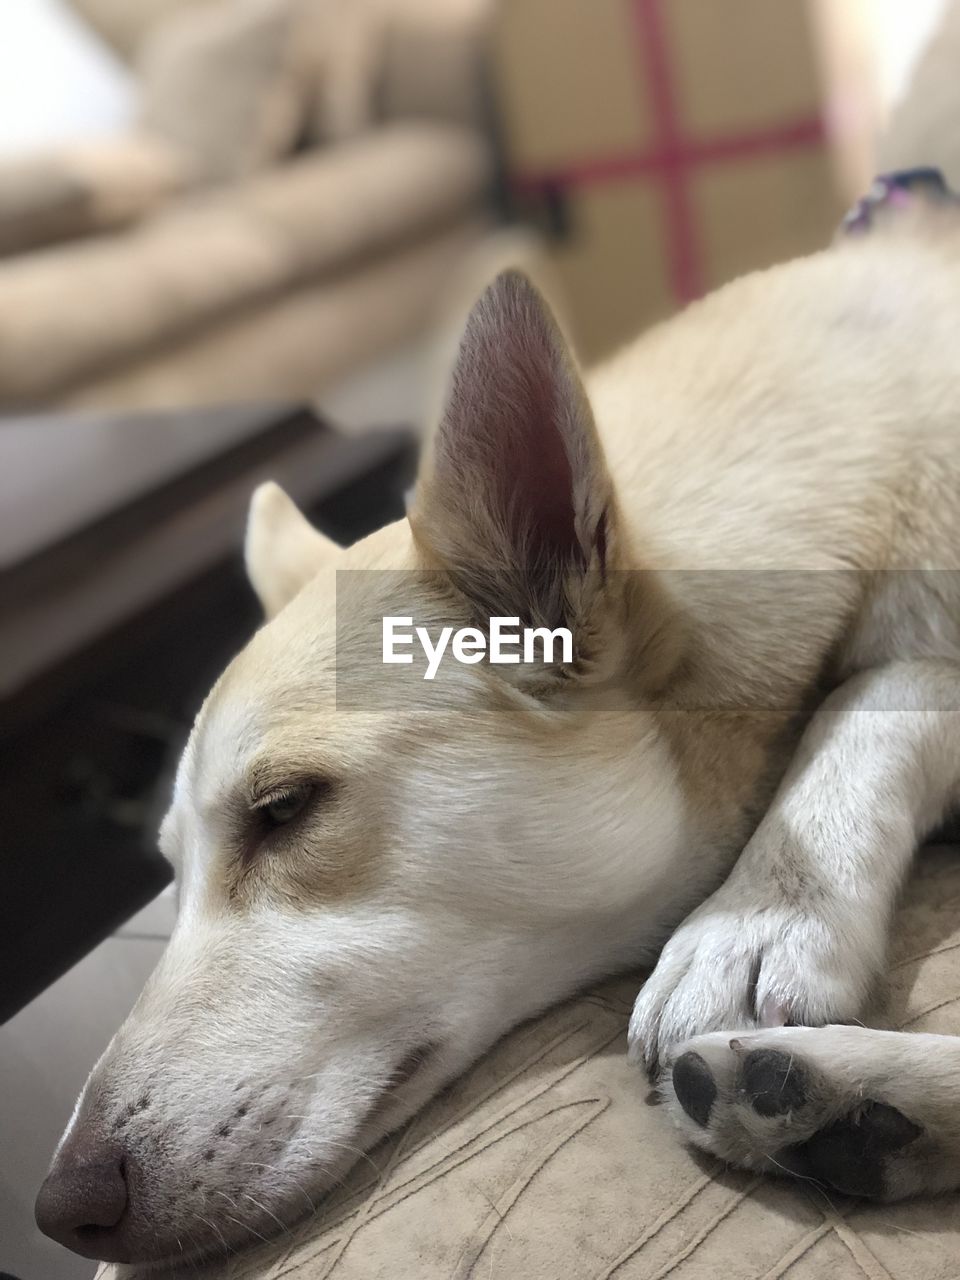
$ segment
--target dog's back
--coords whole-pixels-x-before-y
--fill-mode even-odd
[[[684,343],[674,342],[668,325],[641,339],[595,373],[589,387],[601,435],[626,509],[670,567],[887,568],[934,563],[955,568],[960,562],[960,514],[951,498],[960,486],[957,438],[960,420],[960,370],[956,300],[960,293],[960,205],[954,210],[916,208],[865,237],[723,289],[684,314]],[[911,508],[910,524],[891,520],[891,508]],[[896,411],[907,399],[913,408],[907,421]],[[931,518],[920,530],[914,524],[925,509]]]
[[[923,639],[930,627],[960,657],[960,574],[942,573],[932,594],[928,577],[886,571],[960,569],[960,371],[956,301],[960,294],[960,208],[930,206],[918,198],[915,207],[885,215],[875,230],[815,256],[735,283],[683,315],[683,342],[676,342],[670,324],[644,338],[597,371],[590,384],[591,398],[640,566],[665,571],[707,644],[712,636],[764,697],[787,701],[822,669],[824,655],[848,640],[834,678],[882,659],[924,656]],[[880,654],[876,629],[861,616],[876,617],[878,582],[897,595],[897,614],[924,616],[917,636],[889,635],[889,650]],[[762,616],[763,626],[743,625]]]

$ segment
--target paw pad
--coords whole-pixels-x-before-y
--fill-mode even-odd
[[[780,1116],[796,1110],[806,1103],[808,1092],[808,1080],[806,1071],[794,1055],[779,1050],[759,1049],[747,1053],[742,1062],[738,1080],[738,1089],[746,1095],[757,1114],[766,1117]]]
[[[717,1087],[711,1071],[704,1058],[696,1051],[688,1051],[681,1055],[674,1064],[672,1072],[672,1082],[676,1097],[686,1114],[703,1128],[708,1124],[712,1107],[717,1095]]]
[[[885,1195],[883,1157],[898,1151],[920,1136],[922,1130],[897,1109],[881,1102],[867,1101],[856,1112],[817,1132],[809,1140],[790,1149],[791,1153],[800,1158],[809,1174],[841,1193],[880,1199]]]

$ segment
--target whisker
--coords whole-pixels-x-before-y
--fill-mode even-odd
[[[804,1175],[794,1171],[775,1159],[772,1155],[767,1155],[766,1159],[790,1177],[809,1182],[820,1190],[820,1185],[816,1179],[808,1175]]]
[[[261,1234],[248,1224],[226,1214],[227,1220],[231,1221],[246,1231],[255,1236],[264,1243],[269,1243],[269,1239]]]
[[[317,1211],[316,1206],[301,1184],[280,1166],[256,1162],[243,1161],[238,1163],[245,1167],[251,1167],[265,1171],[279,1174],[295,1188],[303,1196],[313,1213]]]
[[[280,1227],[282,1231],[290,1233],[290,1227],[286,1224],[273,1212],[249,1193],[245,1192],[241,1192],[242,1196],[250,1200],[264,1213],[271,1217]]]
[[[225,1250],[229,1253],[237,1252],[228,1243],[222,1232],[215,1222],[208,1220],[205,1216],[194,1211],[196,1217],[200,1219],[207,1227],[216,1232]]]

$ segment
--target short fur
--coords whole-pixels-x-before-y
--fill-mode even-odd
[[[885,1198],[960,1184],[959,1042],[832,1025],[860,1017],[883,966],[890,911],[917,844],[960,800],[960,213],[923,206],[867,237],[734,283],[624,350],[582,385],[564,342],[532,287],[515,274],[499,277],[475,308],[409,517],[343,552],[323,543],[274,487],[257,493],[247,542],[249,572],[271,616],[206,699],[181,765],[161,844],[177,868],[181,911],[170,946],[133,1012],[94,1070],[54,1164],[54,1191],[78,1164],[123,1158],[130,1202],[123,1222],[70,1241],[97,1256],[141,1261],[231,1248],[298,1216],[364,1151],[517,1022],[601,974],[660,958],[631,1021],[632,1052],[656,1073],[687,1137],[736,1163],[775,1170],[795,1147],[826,1182],[842,1148],[840,1184],[881,1150],[883,1169],[860,1189]],[[578,658],[568,669],[449,665],[429,693],[417,674],[379,666],[373,628],[383,612],[466,626],[496,612],[571,626]],[[742,1059],[758,1048],[787,1052],[809,1086],[792,1110],[772,1113],[766,1081],[778,1057]],[[289,823],[264,827],[263,800],[277,794],[308,797]],[[40,1220],[67,1235],[49,1189],[41,1195]]]

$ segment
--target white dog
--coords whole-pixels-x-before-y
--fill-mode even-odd
[[[829,1025],[857,1019],[883,966],[890,912],[917,845],[960,798],[960,211],[913,197],[872,233],[730,286],[629,347],[582,385],[557,328],[524,278],[502,275],[474,308],[409,517],[342,552],[311,529],[275,485],[258,490],[251,511],[246,560],[270,620],[218,681],[196,721],[161,838],[179,878],[180,918],[165,957],[90,1078],[37,1203],[47,1232],[85,1255],[128,1262],[194,1256],[243,1243],[296,1217],[372,1143],[402,1122],[512,1025],[601,974],[661,958],[635,1005],[631,1049],[659,1079],[686,1137],[738,1165],[808,1173],[838,1188],[886,1199],[960,1185],[960,1040]],[[379,649],[384,616],[483,631],[494,615],[571,630],[574,662],[448,663],[428,685],[419,666],[383,666]]]

